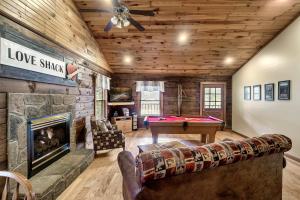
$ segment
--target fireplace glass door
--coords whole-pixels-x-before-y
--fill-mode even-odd
[[[49,165],[64,155],[69,152],[70,146],[70,117],[69,113],[57,115],[31,120],[29,123],[29,150],[29,175],[31,176]]]

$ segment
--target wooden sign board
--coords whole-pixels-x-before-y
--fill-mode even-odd
[[[0,44],[1,48],[0,55],[0,64],[13,67],[18,68],[49,75],[62,78],[66,78],[66,64],[62,61],[41,53],[11,41],[4,38],[0,38]]]

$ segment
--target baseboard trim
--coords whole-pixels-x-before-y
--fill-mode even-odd
[[[289,158],[299,163],[300,165],[300,158],[296,156],[292,155],[288,153],[285,153],[284,155]]]
[[[249,138],[249,137],[243,134],[233,130],[231,130],[232,132],[244,138]]]

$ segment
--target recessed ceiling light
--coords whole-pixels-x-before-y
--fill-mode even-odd
[[[112,0],[103,0],[103,2],[107,5],[112,5]]]
[[[177,42],[181,45],[186,44],[187,43],[189,38],[189,34],[186,32],[183,32],[179,33],[177,40]]]
[[[234,58],[232,57],[226,57],[224,61],[224,64],[229,65],[233,63],[234,62]]]
[[[123,58],[123,62],[126,64],[131,64],[132,62],[132,57],[128,55],[125,55]]]

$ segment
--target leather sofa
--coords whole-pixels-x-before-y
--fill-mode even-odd
[[[287,151],[292,148],[292,143],[290,139],[282,135],[276,135],[274,134],[237,141],[226,141],[208,144],[203,146],[166,149],[139,153],[135,159],[130,152],[126,151],[121,152],[118,156],[118,162],[123,178],[123,196],[125,200],[164,200],[168,199],[177,200],[201,199],[201,200],[224,199],[228,200],[241,199],[249,200],[268,199],[276,200],[282,198],[282,172],[285,161],[283,152]]]

